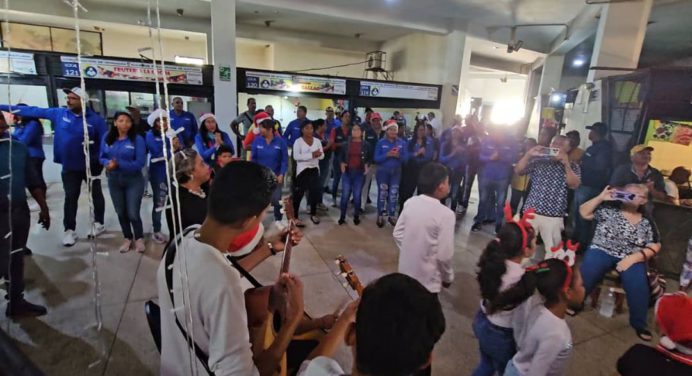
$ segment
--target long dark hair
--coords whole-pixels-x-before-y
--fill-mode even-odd
[[[207,118],[201,123],[199,128],[199,132],[203,141],[207,142],[212,140],[209,136],[209,131],[206,126],[206,121],[212,118]],[[219,128],[218,123],[217,121],[217,126],[215,131],[212,133],[221,133],[221,131]]]
[[[409,140],[408,146],[408,150],[409,152],[413,152],[416,144],[418,140],[418,137],[417,132],[420,127],[425,127],[425,123],[419,123],[414,126],[413,133],[411,140]],[[428,137],[426,133],[423,138],[423,147],[427,146]]]
[[[515,285],[499,294],[486,308],[490,314],[500,310],[512,310],[521,304],[533,295],[536,290],[543,296],[546,306],[551,306],[559,302],[564,289],[566,279],[571,275],[569,286],[571,286],[575,279],[576,273],[570,273],[567,264],[562,260],[551,258],[539,263],[536,268],[527,271]]]
[[[522,246],[523,242],[522,233],[519,227],[516,223],[507,223],[501,228],[497,238],[488,243],[481,256],[477,264],[478,270],[476,277],[480,287],[482,298],[491,303],[498,295],[502,282],[502,277],[507,271],[505,261],[512,258],[522,255],[523,251]],[[535,234],[533,230],[528,228],[526,245],[532,244]]]
[[[127,136],[131,142],[135,142],[136,138],[138,134],[132,117],[128,112],[119,111],[114,114],[113,121],[110,127],[105,140],[107,145],[112,145],[118,138],[119,133],[117,128],[115,124],[118,118],[122,116],[126,116],[131,122],[131,126],[128,131]]]

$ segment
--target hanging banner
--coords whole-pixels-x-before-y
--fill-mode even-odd
[[[5,73],[14,73],[30,75],[36,75],[37,73],[34,58],[34,54],[30,53],[26,53],[12,52],[10,55],[10,61],[11,69],[8,69],[8,51],[0,51],[0,72]]]
[[[82,58],[82,70],[86,78],[122,80],[155,82],[155,73],[153,64],[147,63],[133,62],[114,60],[91,58]],[[203,85],[202,67],[197,67],[166,64],[166,74],[169,83],[178,84]],[[61,56],[63,76],[70,77],[79,77],[80,71],[76,57],[68,56]],[[162,75],[161,68],[158,68],[158,75],[160,79]]]
[[[692,122],[682,121],[672,121],[650,120],[645,142],[653,141],[668,142],[688,146],[692,143]]]
[[[438,87],[425,86],[390,83],[378,82],[360,81],[360,96],[371,97],[379,97],[392,98],[425,100],[436,101],[439,97],[439,92]]]
[[[282,91],[298,93],[320,93],[340,95],[346,95],[346,80],[333,78],[311,76],[293,75],[289,74],[266,72],[246,71],[246,88],[251,89],[258,89]]]

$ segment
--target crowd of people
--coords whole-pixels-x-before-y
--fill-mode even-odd
[[[162,375],[186,374],[192,366],[202,373],[258,375],[273,374],[304,324],[302,282],[295,275],[281,274],[276,284],[286,303],[282,326],[270,347],[260,348],[251,344],[240,278],[265,259],[285,249],[287,240],[298,245],[302,236],[298,230],[290,232],[282,207],[282,192],[290,190],[297,228],[306,226],[300,219],[303,197],[312,225],[320,225],[326,194],[339,211],[338,225],[344,225],[351,206],[354,226],[362,223],[374,178],[377,190],[375,225],[382,229],[389,222],[399,251],[398,272],[378,278],[363,290],[361,298],[339,314],[315,319],[309,326],[330,331],[294,365],[299,375],[341,375],[344,371],[332,357],[339,344],[345,341],[354,351],[353,375],[430,375],[433,348],[444,332],[446,321],[437,295],[454,283],[455,221],[469,210],[471,191],[477,176],[480,201],[470,231],[482,231],[485,225],[493,224],[495,238],[488,243],[477,264],[481,301],[473,326],[482,358],[473,375],[563,375],[574,345],[564,317],[577,313],[608,271],[617,270],[626,294],[632,327],[641,340],[651,341],[646,319],[651,295],[646,263],[662,249],[652,213],[652,199],[674,202],[661,173],[650,165],[653,148],[641,144],[630,148],[631,163],[613,168],[607,126],[601,122],[588,127],[592,145],[581,151],[578,131],[561,136],[555,128],[543,127],[537,141],[509,134],[504,127],[483,124],[475,115],[454,118],[454,124],[437,135],[440,125],[433,125],[434,114],[418,115],[414,126],[409,128],[400,112],[384,122],[382,115],[368,108],[363,119],[346,109],[338,113],[328,106],[324,119],[309,120],[305,106],[297,107],[297,118],[282,128],[270,105],[259,111],[254,98],[247,99],[248,109],[230,124],[238,150],[212,113],[198,118],[183,109],[182,98],[173,98],[171,110],[156,109],[144,121],[135,107],[115,114],[111,125],[89,108],[81,109],[86,93],[77,88],[66,90],[67,109],[1,105],[0,110],[13,113],[17,130],[10,136],[5,119],[0,117],[1,153],[8,154],[12,145],[11,165],[0,166],[0,175],[13,174],[12,186],[0,185],[0,206],[12,211],[12,243],[2,247],[23,252],[1,252],[0,267],[10,272],[8,317],[45,315],[45,308],[23,300],[23,262],[30,225],[26,188],[40,206],[39,221],[47,229],[50,225],[42,167],[44,159],[39,119],[49,119],[54,126],[54,161],[61,165],[65,195],[63,246],[76,244],[76,214],[81,185],[88,175],[99,177],[103,171],[124,239],[119,252],[146,252],[140,209],[148,180],[153,194],[153,242],[168,243],[157,277],[161,307]],[[105,201],[98,178],[91,187],[95,223],[87,235],[95,237],[104,232]],[[663,355],[675,362],[690,366],[689,331],[675,334],[677,346]],[[567,235],[581,243],[578,260],[552,257]],[[276,234],[263,231],[264,212],[272,205]],[[186,287],[175,286],[171,276],[179,275],[185,262]],[[670,179],[674,183],[690,177],[682,166]],[[161,219],[164,212],[170,235],[180,235],[172,241],[163,233]],[[180,322],[196,333],[192,344]],[[8,216],[1,216],[0,232],[6,233]],[[237,245],[239,238],[250,239],[251,249]],[[636,359],[631,356],[621,359],[623,369]],[[88,133],[89,153],[84,153],[85,129]],[[172,249],[184,249],[185,261]],[[195,347],[195,360],[189,356],[190,346]]]

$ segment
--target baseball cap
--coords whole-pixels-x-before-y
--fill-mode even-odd
[[[255,115],[253,119],[255,124],[258,126],[260,126],[264,121],[271,120],[271,117],[265,112],[260,112]]]
[[[374,119],[378,119],[382,120],[382,117],[380,113],[376,112],[373,112],[371,116],[371,120]]]
[[[645,150],[654,151],[654,148],[650,146],[643,144],[633,146],[630,151],[630,155],[634,155]]]
[[[85,95],[80,87],[74,87],[70,89],[64,88],[62,89],[65,94],[69,94],[72,93],[85,100],[85,101],[88,100],[88,95]]]
[[[607,135],[608,131],[607,126],[605,123],[599,122],[597,122],[592,125],[585,128],[588,130],[593,130],[600,134],[601,135]]]

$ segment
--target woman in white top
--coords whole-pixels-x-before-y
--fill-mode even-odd
[[[319,160],[323,159],[324,155],[321,142],[314,138],[312,121],[306,119],[300,126],[301,137],[296,140],[293,146],[293,157],[296,162],[296,177],[293,187],[293,206],[295,210],[296,224],[299,228],[305,226],[298,218],[300,204],[306,191],[310,192],[307,199],[310,210],[310,219],[315,224],[320,224],[320,219],[317,215],[317,205],[319,201],[320,190],[319,175]]]

